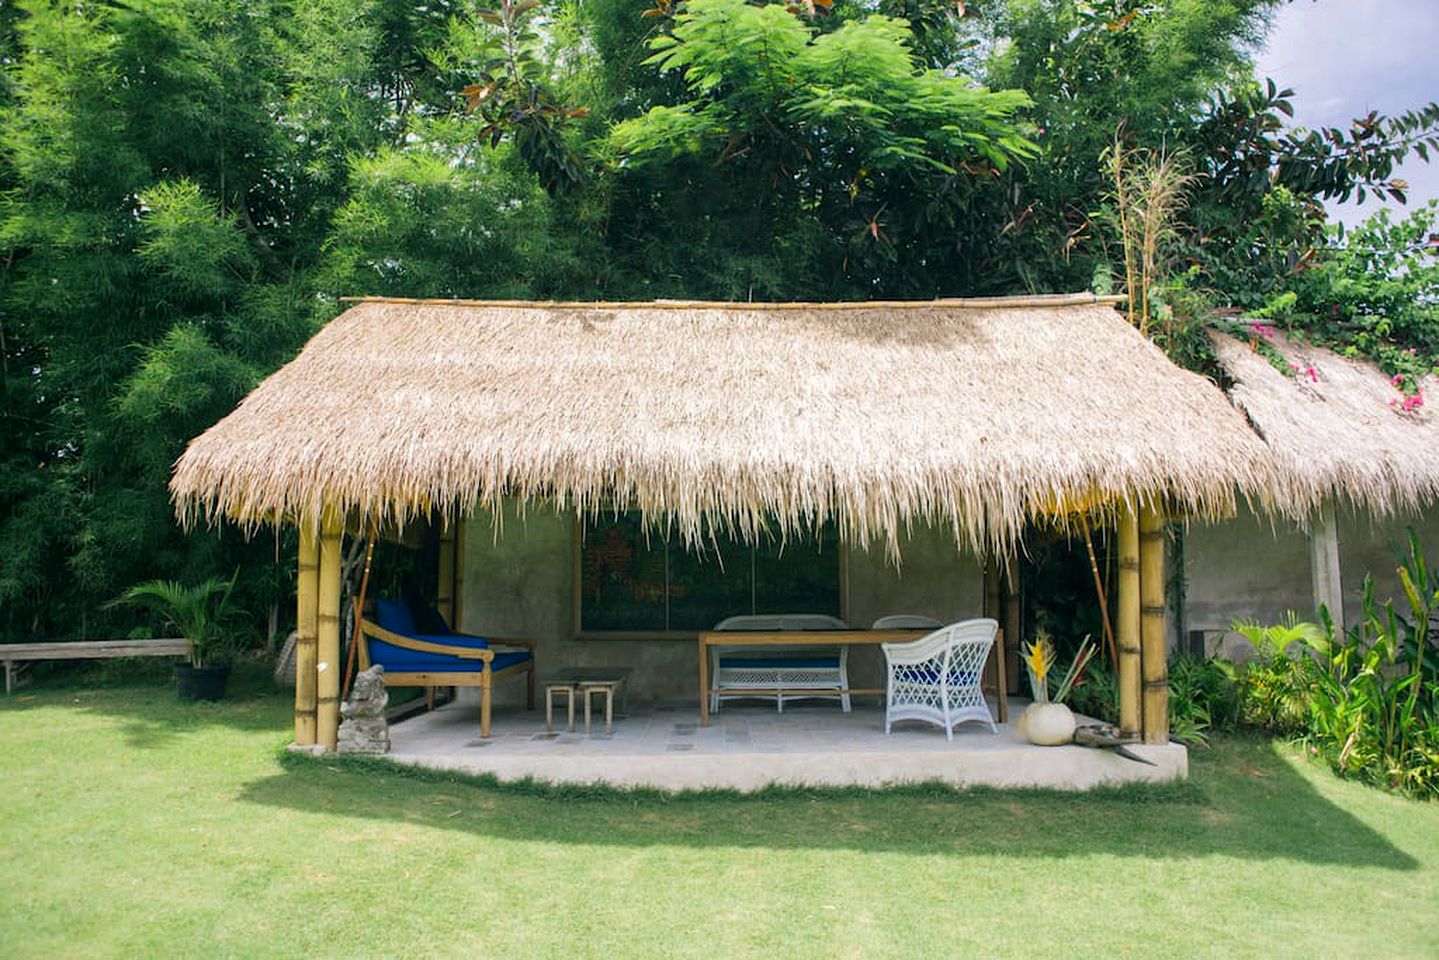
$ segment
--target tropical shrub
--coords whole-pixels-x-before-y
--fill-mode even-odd
[[[1237,726],[1241,715],[1242,699],[1234,664],[1222,658],[1178,654],[1169,661],[1169,720],[1171,737],[1187,744],[1204,745],[1208,743],[1208,731],[1231,731]]]
[[[1326,629],[1311,649],[1315,656],[1306,739],[1341,774],[1352,775],[1399,789],[1439,797],[1439,648],[1435,635],[1435,617],[1439,612],[1439,577],[1428,570],[1418,538],[1411,529],[1407,552],[1398,568],[1406,610],[1401,614],[1390,600],[1381,606],[1374,599],[1372,578],[1365,577],[1363,615],[1356,627],[1340,635],[1326,619]]]
[[[1238,674],[1242,700],[1242,718],[1247,723],[1275,734],[1291,734],[1301,731],[1307,716],[1311,680],[1309,666],[1301,652],[1322,639],[1323,631],[1319,625],[1299,621],[1292,611],[1281,623],[1267,626],[1252,622],[1236,621],[1230,628],[1247,638],[1255,648],[1256,659],[1245,665]]]
[[[1374,599],[1372,578],[1365,579],[1361,620],[1347,632],[1337,631],[1326,610],[1321,610],[1322,625],[1289,622],[1276,626],[1236,625],[1255,645],[1261,658],[1240,672],[1246,718],[1272,731],[1295,734],[1339,773],[1417,794],[1439,798],[1439,645],[1434,624],[1439,611],[1439,576],[1428,569],[1418,537],[1411,530],[1407,550],[1397,570],[1403,589],[1405,611],[1399,612],[1391,600],[1381,605]]]

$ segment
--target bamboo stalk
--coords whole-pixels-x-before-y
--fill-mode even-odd
[[[1118,659],[1115,636],[1110,614],[1106,590],[1101,576],[1090,528],[1087,518],[1081,513],[1080,522],[1093,578],[1102,619],[1102,627],[1106,649],[1110,658],[1111,667],[1117,668]]]
[[[346,657],[346,665],[340,697],[342,701],[348,697],[355,670],[355,666],[359,649],[365,641],[359,626],[363,617],[377,534],[372,525],[366,544],[363,570],[358,594],[353,601],[353,627],[351,639]]]
[[[1143,683],[1142,710],[1142,724],[1145,743],[1164,744],[1169,740],[1167,657],[1165,630],[1164,520],[1161,511],[1152,503],[1142,508],[1139,524],[1141,617],[1141,663]]]
[[[1141,614],[1139,536],[1138,518],[1132,504],[1127,504],[1118,516],[1118,599],[1117,622],[1119,710],[1121,735],[1138,738],[1141,732],[1140,700],[1141,688]]]
[[[336,748],[339,718],[340,643],[341,555],[342,527],[338,516],[328,510],[322,524],[319,551],[316,676],[317,681],[316,742],[332,753]]]
[[[318,568],[318,545],[314,530],[302,520],[299,529],[296,638],[295,651],[295,743],[300,746],[314,745],[316,739],[316,655]]]

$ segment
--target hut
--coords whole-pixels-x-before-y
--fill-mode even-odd
[[[1102,511],[1119,524],[1121,555],[1117,612],[1124,731],[1166,743],[1163,515],[1226,516],[1243,496],[1265,498],[1274,486],[1269,452],[1213,383],[1175,367],[1102,298],[1086,295],[1009,299],[810,304],[481,302],[369,299],[356,302],[183,453],[173,473],[172,495],[183,520],[300,526],[299,634],[317,636],[321,664],[336,658],[339,542],[345,531],[432,517],[447,529],[440,580],[450,615],[468,632],[532,635],[545,667],[623,660],[658,694],[693,689],[694,632],[715,607],[699,601],[705,574],[677,594],[673,572],[695,556],[727,556],[750,577],[736,601],[758,607],[757,582],[777,582],[829,598],[855,623],[897,609],[948,620],[994,612],[1013,646],[1018,618],[1002,587],[1027,521],[1081,510]],[[313,657],[300,660],[296,739],[333,747],[334,673],[320,671],[315,706]],[[620,602],[601,609],[585,586],[613,585],[603,566],[625,551],[661,552],[662,580],[624,583]],[[808,543],[834,543],[838,561],[758,577],[758,566]],[[624,616],[638,610],[650,619],[625,627]]]
[[[1233,401],[1272,452],[1278,495],[1290,516],[1257,513],[1241,505],[1235,517],[1192,521],[1183,540],[1184,601],[1172,622],[1181,644],[1199,653],[1223,648],[1230,623],[1237,617],[1275,623],[1290,610],[1310,619],[1322,603],[1338,623],[1354,623],[1359,614],[1363,576],[1373,574],[1377,598],[1398,596],[1395,555],[1412,526],[1430,546],[1439,542],[1439,520],[1430,509],[1439,493],[1439,421],[1427,407],[1414,405],[1373,362],[1347,358],[1259,325],[1249,334],[1214,331],[1210,335]],[[1439,398],[1439,381],[1430,375],[1419,384],[1420,397]]]

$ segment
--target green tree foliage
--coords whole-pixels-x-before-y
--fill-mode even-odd
[[[641,263],[662,276],[707,279],[723,297],[854,294],[928,295],[958,289],[966,250],[959,227],[978,194],[993,192],[998,174],[1035,152],[1015,119],[1029,99],[1017,91],[994,92],[916,61],[910,24],[875,13],[822,33],[779,5],[756,6],[739,0],[691,0],[670,31],[653,39],[650,64],[683,77],[685,98],[675,105],[658,105],[611,128],[608,143],[618,157],[618,189],[627,199],[623,233],[642,238],[647,252]],[[698,218],[708,236],[755,254],[752,260],[718,264],[704,246],[680,240]]]
[[[114,634],[132,626],[109,601],[136,581],[242,569],[235,602],[255,618],[288,594],[287,542],[175,528],[165,487],[174,457],[339,309],[338,296],[866,298],[1073,290],[1122,272],[1123,256],[1099,212],[1112,186],[1099,157],[1119,130],[1124,148],[1182,156],[1197,179],[1182,199],[1176,236],[1155,260],[1183,271],[1189,296],[1290,310],[1299,327],[1342,321],[1347,348],[1399,358],[1411,346],[1432,357],[1432,316],[1401,307],[1427,275],[1427,261],[1361,256],[1370,239],[1392,246],[1401,233],[1359,234],[1326,254],[1321,201],[1366,191],[1403,194],[1393,166],[1405,155],[1434,149],[1439,107],[1314,132],[1291,130],[1289,91],[1256,83],[1247,54],[1275,8],[1275,0],[1013,0],[961,5],[942,0],[817,0],[786,5],[736,0],[530,0],[398,4],[383,0],[129,0],[113,3],[17,0],[0,9],[0,637]],[[1157,286],[1156,311],[1171,309],[1179,294]]]
[[[235,0],[138,0],[122,5],[76,5],[30,0],[0,15],[0,55],[6,59],[0,129],[0,344],[4,470],[0,481],[0,633],[57,636],[126,628],[106,602],[135,580],[243,566],[236,600],[254,612],[283,597],[289,585],[273,542],[246,542],[232,529],[185,535],[174,526],[166,493],[169,468],[187,441],[222,416],[335,312],[338,291],[525,296],[570,280],[563,242],[549,226],[547,198],[521,166],[455,135],[470,64],[451,55],[469,8],[441,2],[420,8],[369,0],[297,4]]]
[[[1421,376],[1439,371],[1439,201],[1432,201],[1398,222],[1383,208],[1351,231],[1331,230],[1331,241],[1302,269],[1295,272],[1285,288],[1249,315],[1274,322],[1293,334],[1320,342],[1350,356],[1373,358],[1395,378],[1395,386],[1407,396],[1408,410],[1414,407]]]

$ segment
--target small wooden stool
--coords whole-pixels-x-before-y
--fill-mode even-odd
[[[576,695],[584,698],[585,734],[591,733],[592,723],[591,694],[602,693],[605,697],[606,733],[613,733],[614,699],[617,691],[623,696],[623,685],[631,670],[626,667],[572,667],[559,670],[544,684],[546,692],[546,732],[552,731],[553,694],[561,692],[567,695],[569,708],[568,721],[568,730],[573,731],[575,727],[574,707]]]
[[[575,697],[580,691],[573,682],[568,680],[557,680],[545,683],[545,696],[546,708],[545,713],[546,733],[553,732],[553,710],[555,694],[560,693],[565,695],[567,702],[567,731],[573,732],[575,728]],[[588,697],[586,697],[586,706],[588,709]]]

